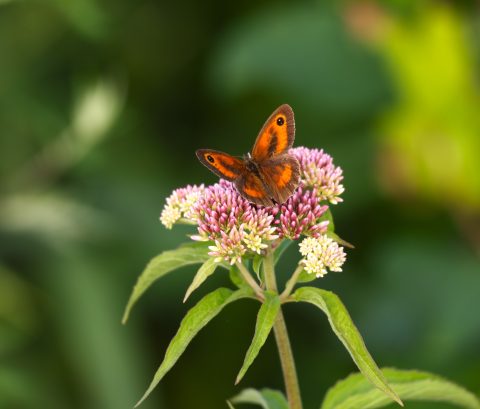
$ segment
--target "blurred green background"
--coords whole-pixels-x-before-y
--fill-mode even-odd
[[[119,321],[135,279],[151,257],[184,241],[189,228],[163,229],[158,219],[165,198],[175,187],[217,180],[194,157],[195,148],[210,147],[241,155],[249,150],[264,120],[280,104],[289,103],[296,113],[296,145],[324,148],[344,170],[345,202],[333,207],[338,235],[355,244],[342,274],[331,273],[317,284],[338,293],[351,313],[378,365],[434,371],[480,394],[480,90],[480,10],[476,2],[420,1],[246,1],[232,3],[212,0],[175,2],[148,0],[0,0],[0,408],[130,408],[144,392],[185,312],[204,294],[229,280],[219,271],[184,305],[181,301],[195,268],[182,269],[159,282],[142,298],[125,327]],[[225,400],[246,386],[284,388],[274,343],[271,338],[239,387],[232,386],[253,333],[257,304],[246,301],[230,306],[200,334],[142,408],[226,408]],[[325,391],[356,368],[320,312],[307,306],[293,305],[285,308],[306,409],[318,408]],[[295,263],[297,250],[293,245],[279,271],[282,282]],[[407,404],[409,408],[438,408],[439,404]]]

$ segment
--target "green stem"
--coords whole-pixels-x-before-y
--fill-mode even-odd
[[[282,302],[286,300],[289,296],[295,285],[301,272],[304,270],[304,266],[301,264],[299,264],[289,280],[287,282],[285,288],[280,297],[281,297]]]
[[[265,299],[264,293],[262,289],[254,279],[246,267],[242,262],[236,262],[236,265],[240,272],[243,278],[246,282],[254,291],[258,298],[262,301]]]
[[[276,321],[274,325],[274,333],[279,353],[286,391],[290,409],[302,409],[302,405],[298,381],[296,372],[295,365],[284,317],[281,308],[278,313]],[[278,292],[274,268],[273,252],[269,249],[264,260],[265,281],[267,290]]]

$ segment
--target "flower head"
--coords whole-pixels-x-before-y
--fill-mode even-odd
[[[337,242],[325,235],[322,235],[318,237],[307,237],[299,244],[300,252],[304,257],[301,261],[308,273],[314,274],[318,277],[323,277],[327,272],[327,268],[331,271],[339,272],[346,259],[346,255],[343,250],[343,247],[339,246]]]
[[[345,255],[342,248],[325,236],[329,222],[321,218],[329,208],[325,201],[336,204],[342,200],[339,196],[344,190],[340,183],[343,178],[341,169],[333,165],[332,158],[320,150],[299,147],[290,151],[300,162],[301,183],[292,196],[284,203],[269,207],[259,206],[251,203],[239,194],[233,183],[221,179],[218,183],[210,186],[189,186],[174,191],[169,197],[160,217],[161,221],[167,228],[171,228],[173,224],[183,219],[197,225],[197,234],[190,236],[194,240],[211,242],[209,254],[219,261],[223,260],[233,264],[246,256],[260,254],[279,239],[285,238],[296,240],[303,235],[308,237],[300,244],[306,270],[321,276],[326,273],[326,268],[336,272],[343,263]]]
[[[167,229],[171,229],[176,222],[183,218],[195,222],[195,217],[191,210],[193,206],[198,200],[203,193],[204,189],[205,189],[203,184],[199,186],[193,185],[194,186],[188,185],[184,188],[180,188],[173,191],[171,195],[166,200],[166,204],[160,215],[160,220]]]
[[[239,194],[231,182],[223,180],[212,186],[207,187],[193,209],[198,225],[198,235],[192,236],[193,240],[213,241],[216,246],[211,246],[209,254],[218,258],[223,259],[233,264],[247,252],[260,254],[262,250],[268,247],[268,243],[279,237],[273,224],[274,216],[264,208],[255,206],[251,204]]]
[[[310,149],[303,147],[298,147],[290,150],[290,153],[294,155],[299,161],[301,170],[301,180],[305,186],[315,188],[318,195],[321,201],[326,200],[334,205],[344,200],[339,197],[345,190],[341,182],[343,180],[342,169],[333,165],[333,161],[331,156],[327,154],[323,150],[314,149]]]
[[[240,262],[242,257],[245,253],[246,249],[242,242],[244,237],[244,232],[242,227],[238,228],[234,225],[228,233],[221,231],[218,238],[214,238],[215,245],[209,247],[210,250],[209,255],[215,257],[215,261],[218,262],[225,260],[233,265],[236,262]]]
[[[280,236],[292,239],[298,239],[301,234],[315,236],[326,232],[328,221],[319,221],[320,217],[328,210],[328,205],[320,205],[320,200],[315,188],[311,190],[306,189],[301,185],[292,196],[283,204],[273,209],[273,212],[278,212],[279,217],[275,222],[277,225]]]
[[[268,247],[267,243],[280,238],[277,229],[274,225],[274,215],[266,209],[261,207],[251,206],[250,212],[247,212],[244,216],[244,230],[247,232],[244,239],[245,245],[253,252],[260,254],[262,250]]]

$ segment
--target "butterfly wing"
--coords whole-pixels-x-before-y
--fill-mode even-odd
[[[242,176],[235,181],[235,185],[240,194],[250,202],[258,205],[262,205],[268,207],[275,205],[271,198],[272,194],[264,183],[259,176],[252,172],[245,172]]]
[[[240,159],[220,151],[205,149],[199,149],[195,152],[198,158],[201,162],[204,165],[214,173],[223,178],[230,181],[235,181],[246,172],[245,163]]]
[[[284,153],[293,146],[295,135],[295,126],[293,110],[287,103],[277,108],[267,120],[258,135],[252,150],[252,156],[253,160],[259,163],[267,159]]]
[[[287,153],[293,144],[295,135],[295,127],[293,111],[289,105],[285,104],[275,110],[263,126],[256,140],[251,153],[253,164],[258,168],[255,172],[248,169],[245,161],[219,151],[203,149],[196,150],[197,156],[202,163],[213,172],[223,178],[234,182],[236,187],[240,194],[252,203],[269,207],[276,203],[284,203],[297,187],[299,182],[299,165],[297,159]]]
[[[266,160],[259,165],[258,167],[261,177],[267,186],[267,190],[270,191],[271,196],[277,203],[282,204],[293,194],[299,183],[300,179],[300,169],[298,160],[293,156],[288,154],[284,154]]]

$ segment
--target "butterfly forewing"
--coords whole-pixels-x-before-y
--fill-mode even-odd
[[[259,164],[264,160],[286,152],[293,144],[295,136],[295,126],[293,110],[288,104],[284,104],[275,110],[265,123],[256,139],[252,152],[252,158]]]
[[[220,151],[204,149],[199,149],[195,152],[198,158],[206,167],[219,176],[230,181],[236,181],[246,170],[244,161],[240,159]]]
[[[264,161],[259,169],[260,174],[266,185],[270,188],[273,199],[278,203],[282,204],[293,194],[299,183],[300,175],[298,159],[288,154],[284,154]]]

